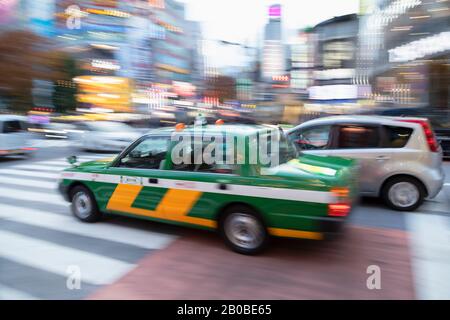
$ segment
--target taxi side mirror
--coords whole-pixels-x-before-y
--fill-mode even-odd
[[[69,156],[68,158],[67,156],[67,161],[69,164],[74,165],[77,161],[77,157],[75,156]]]

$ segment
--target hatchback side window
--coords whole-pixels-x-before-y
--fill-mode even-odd
[[[119,165],[120,167],[142,169],[161,169],[164,165],[165,158],[169,147],[170,141],[169,137],[148,137],[140,142],[131,150],[124,156],[120,160]]]
[[[390,126],[383,126],[383,130],[385,135],[385,138],[383,142],[383,147],[386,148],[403,148],[407,143],[413,131],[413,129],[404,127]]]
[[[24,129],[21,124],[21,122],[16,120],[12,120],[14,121],[5,121],[3,124],[3,133],[14,133],[23,131]]]
[[[338,147],[344,149],[354,149],[373,148],[377,148],[379,145],[379,138],[378,127],[374,126],[348,125],[339,127],[339,132]]]
[[[298,131],[290,135],[290,140],[299,148],[303,150],[317,150],[328,149],[330,142],[330,136],[331,126],[321,126],[319,127],[307,128],[301,131]]]

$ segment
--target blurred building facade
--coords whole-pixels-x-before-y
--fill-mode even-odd
[[[435,0],[373,0],[370,4],[370,9],[361,21],[361,37],[365,38],[360,49],[365,51],[363,63],[365,73],[373,88],[372,98],[380,105],[389,105],[411,107],[428,107],[430,112],[439,111],[449,111],[450,103],[449,82],[450,66],[449,62],[450,54],[450,6],[449,1]]]
[[[313,79],[314,85],[308,88],[310,102],[324,105],[324,109],[328,104],[331,108],[335,105],[350,107],[357,102],[358,96],[358,87],[355,82],[356,66],[356,55],[358,43],[358,18],[356,14],[351,14],[332,18],[322,22],[312,28],[312,32],[316,35],[314,52],[316,53],[317,60],[313,62],[315,64],[314,68]]]
[[[29,30],[40,36],[46,37],[50,37],[54,36],[55,26],[54,16],[56,8],[57,0],[43,0],[39,1],[25,0],[6,0],[1,2],[0,11],[0,32],[4,32],[10,30]]]
[[[153,45],[154,55],[154,68],[155,76],[159,82],[169,84],[173,81],[187,82],[191,80],[190,77],[191,70],[190,51],[189,23],[185,20],[185,7],[182,3],[172,0],[166,0],[164,1],[151,1],[149,2],[154,9],[154,11],[151,17],[152,21],[158,25],[162,26],[166,31],[164,41],[155,41]]]
[[[131,91],[138,90],[139,101],[154,101],[148,104],[157,107],[164,104],[165,95],[195,96],[194,87],[200,86],[203,78],[203,63],[200,47],[202,34],[200,24],[186,20],[184,4],[173,0],[140,0],[128,1],[106,0],[63,0],[58,2],[56,13],[57,23],[57,36],[59,47],[75,56],[81,64],[83,75],[98,76],[94,79],[101,81],[100,76],[126,78]],[[106,90],[98,93],[102,95],[102,100],[112,104],[111,98],[124,94]],[[98,105],[98,99],[94,99],[91,104]],[[131,108],[131,93],[129,93],[129,105]],[[104,89],[110,84],[103,84]]]
[[[293,92],[299,95],[299,98],[303,99],[308,97],[308,88],[313,85],[314,73],[317,61],[316,55],[317,45],[317,36],[310,27],[309,29],[299,30],[296,34],[291,45],[290,74],[290,85]]]
[[[277,4],[269,6],[269,20],[265,27],[263,48],[262,51],[262,78],[266,81],[271,81],[273,77],[285,75],[284,74],[286,70],[285,47],[283,43],[282,28],[282,20],[281,5]]]

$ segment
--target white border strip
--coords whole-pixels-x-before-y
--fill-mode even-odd
[[[156,184],[150,183],[148,178],[129,176],[114,175],[90,173],[74,172],[65,171],[61,174],[61,178],[73,180],[101,182],[105,183],[141,185],[147,187],[153,187],[184,190],[193,190],[210,193],[215,193],[233,195],[239,195],[253,197],[297,201],[319,203],[331,203],[336,200],[333,192],[323,191],[301,190],[297,189],[251,186],[232,184],[226,184],[229,189],[223,190],[219,189],[220,183],[200,182],[193,181],[157,178],[159,182]]]

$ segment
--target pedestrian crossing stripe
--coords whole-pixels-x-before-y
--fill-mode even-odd
[[[74,218],[70,215],[66,215],[51,213],[36,209],[31,210],[15,205],[1,205],[0,215],[0,219],[4,219],[34,226],[57,230],[69,233],[92,237],[105,240],[114,241],[118,241],[125,244],[147,249],[160,249],[166,247],[177,237],[172,235],[146,230],[137,229],[115,224],[113,222],[90,224],[82,223]]]
[[[80,222],[72,217],[62,206],[69,207],[56,190],[60,171],[70,166],[65,158],[59,158],[29,163],[20,163],[0,169],[2,180],[0,187],[1,197],[4,201],[0,205],[0,242],[8,246],[0,246],[0,263],[17,266],[14,270],[35,270],[24,276],[26,283],[16,283],[5,274],[0,275],[0,299],[32,299],[83,298],[101,285],[111,284],[134,268],[136,264],[138,254],[148,254],[155,250],[163,249],[176,239],[176,235],[167,232],[153,231],[154,226],[140,222],[138,229],[136,222],[119,218],[93,225]],[[83,285],[90,290],[73,291],[65,289],[65,282],[67,278],[67,268],[69,264],[81,266]],[[45,274],[52,275],[53,281],[49,288],[37,289],[37,285],[42,283],[41,279],[34,278]],[[110,155],[79,156],[80,162],[102,159]],[[95,241],[96,246],[79,245],[74,239],[83,239],[87,241]],[[127,250],[116,251],[126,245],[131,247]],[[35,208],[43,203],[42,209]],[[55,237],[58,233],[61,238]]]
[[[67,276],[67,267],[73,265],[79,266],[82,271],[83,281],[96,285],[104,285],[112,283],[128,272],[133,269],[134,265],[104,256],[62,246],[58,244],[40,240],[0,229],[0,242],[9,244],[0,246],[0,256],[36,268],[47,270],[62,276]]]

